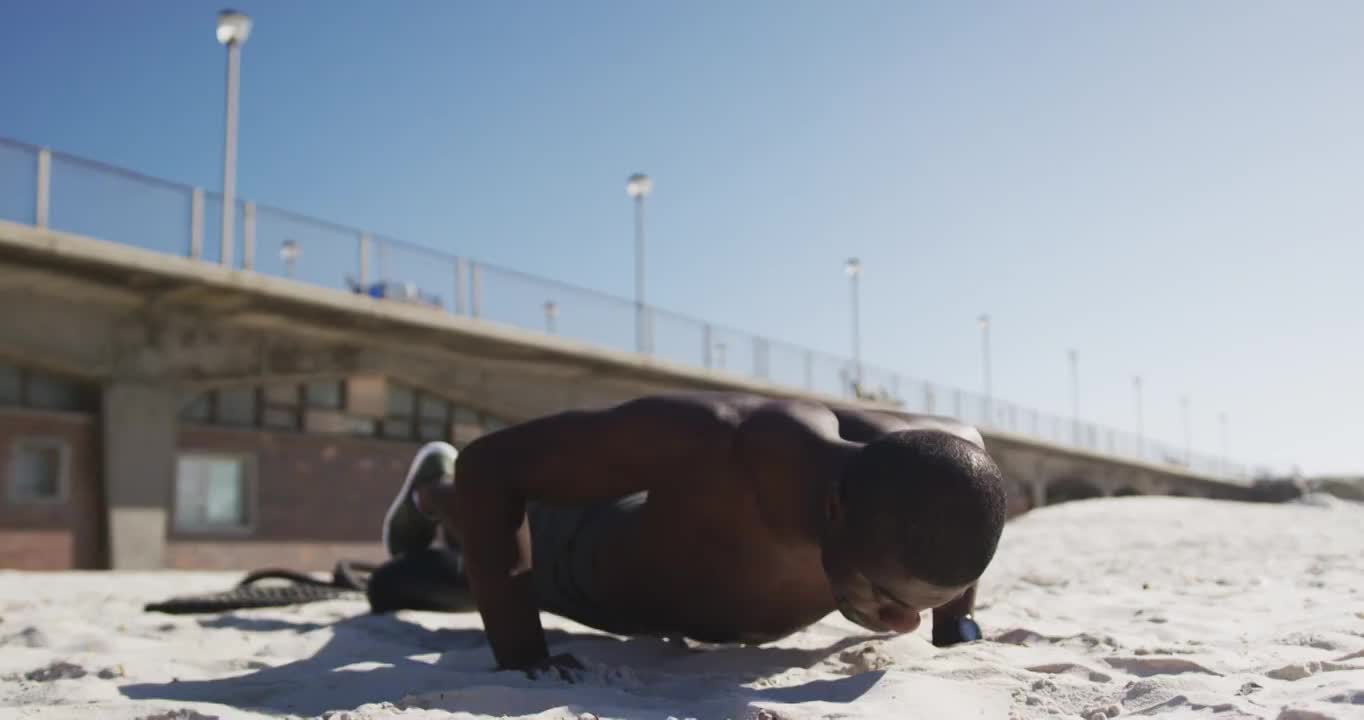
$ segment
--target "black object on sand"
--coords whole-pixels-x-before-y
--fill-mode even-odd
[[[165,601],[146,605],[144,611],[177,614],[219,613],[243,609],[278,607],[338,599],[353,600],[368,599],[373,613],[383,613],[406,609],[451,612],[473,609],[474,605],[463,571],[462,555],[454,550],[429,548],[422,551],[406,554],[378,566],[346,561],[337,562],[331,580],[321,580],[307,574],[283,569],[267,569],[250,572],[235,588],[222,592],[172,597]]]

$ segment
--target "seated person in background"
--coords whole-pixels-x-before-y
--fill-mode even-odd
[[[439,527],[462,560],[495,659],[502,668],[528,669],[577,665],[569,656],[550,658],[539,614],[542,609],[615,634],[683,636],[707,643],[760,643],[784,637],[838,610],[849,620],[872,631],[906,633],[919,627],[921,612],[933,610],[933,642],[942,646],[980,637],[972,613],[976,582],[992,559],[1006,518],[1002,477],[976,429],[942,418],[846,409],[736,394],[692,394],[641,398],[609,409],[570,411],[529,421],[480,437],[460,453],[445,443],[430,443],[419,452],[384,521],[384,540],[392,556],[429,551]]]

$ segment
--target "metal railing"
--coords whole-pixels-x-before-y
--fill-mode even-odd
[[[420,304],[494,323],[558,335],[623,352],[638,352],[636,307],[633,301],[504,268],[285,210],[242,200],[237,203],[234,236],[226,243],[221,236],[221,195],[30,145],[0,138],[0,218],[80,234],[219,265],[226,256],[231,267],[393,301]],[[910,411],[950,416],[974,425],[1099,454],[1183,468],[1206,475],[1245,479],[1246,467],[1112,428],[1062,417],[864,364],[858,373],[853,360],[646,306],[644,322],[649,354],[662,360],[831,396],[883,400]]]

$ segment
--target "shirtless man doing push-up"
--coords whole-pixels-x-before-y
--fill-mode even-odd
[[[644,397],[606,410],[571,411],[537,419],[483,436],[458,453],[444,442],[423,447],[384,521],[384,540],[394,557],[430,548],[439,529],[463,552],[465,569],[496,661],[503,668],[527,669],[573,662],[549,657],[539,613],[542,609],[615,634],[682,636],[705,642],[760,643],[789,635],[837,609],[852,622],[876,632],[911,632],[919,626],[921,612],[933,610],[933,642],[942,645],[980,637],[971,615],[977,581],[995,553],[1006,515],[1002,478],[976,430],[944,418],[831,408],[819,404],[728,394]]]

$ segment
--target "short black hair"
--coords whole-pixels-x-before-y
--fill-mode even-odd
[[[840,493],[849,530],[859,536],[864,553],[898,553],[898,560],[915,578],[942,587],[955,587],[977,580],[993,558],[1006,518],[1006,496],[1001,470],[982,448],[955,435],[931,429],[890,433],[860,448],[850,461],[842,478]]]

